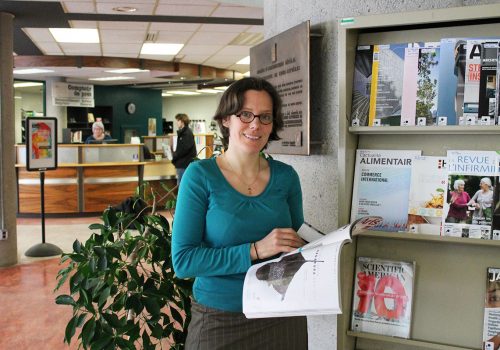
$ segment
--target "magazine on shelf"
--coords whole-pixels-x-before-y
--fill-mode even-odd
[[[486,288],[483,329],[483,350],[496,350],[500,349],[500,268],[489,267],[487,270]]]
[[[491,228],[491,240],[500,240],[500,151],[497,151],[496,164],[497,173],[495,179],[494,188],[493,193],[494,191],[493,202],[493,214]]]
[[[401,117],[404,63],[405,48],[414,46],[414,43],[400,43],[398,44],[374,45],[373,53],[372,76],[370,98],[369,121],[369,126],[380,125],[388,125],[399,126],[401,123]]]
[[[418,68],[419,48],[413,47],[409,48],[405,48],[404,68],[403,77],[402,107],[401,112],[401,126],[414,126],[415,124],[416,105],[417,95],[417,84]]]
[[[365,46],[358,46],[356,51],[354,71],[353,88],[351,120],[351,126],[368,126],[368,115],[370,103],[370,90],[372,75],[373,51],[373,45],[367,45]]]
[[[413,160],[411,172],[411,176],[408,211],[408,231],[412,233],[418,233],[440,235],[443,210],[447,185],[447,164],[446,157],[428,156],[416,156]]]
[[[494,191],[495,177],[497,173],[497,151],[481,151],[451,150],[447,152],[448,164],[448,181],[446,201],[443,216],[442,235],[447,236],[470,238],[490,239],[493,211],[495,207],[494,198]]]
[[[497,60],[497,56],[499,41],[488,41],[482,43],[481,56],[481,66],[479,88],[479,105],[478,114],[480,125],[494,125],[498,116],[498,107],[496,104],[496,92]]]
[[[351,330],[355,332],[364,332],[404,338],[409,338],[411,325],[414,281],[415,277],[415,262],[396,261],[366,257],[358,257],[356,263],[351,326]]]
[[[340,255],[343,245],[351,241],[351,237],[379,223],[383,219],[379,217],[364,217],[325,235],[307,224],[303,224],[297,233],[309,243],[301,248],[277,258],[254,265],[248,270],[245,278],[243,290],[243,311],[247,318],[329,314],[338,314],[342,312],[339,281]]]
[[[429,45],[419,49],[416,101],[416,125],[437,125],[438,80],[439,70],[440,52],[439,43],[434,43],[434,46]]]
[[[466,49],[466,56],[465,79],[464,92],[463,115],[463,121],[464,125],[475,125],[479,124],[478,108],[479,102],[479,87],[481,68],[481,48],[482,40],[477,40],[467,40]]]
[[[422,153],[418,150],[368,150],[358,149],[356,153],[355,174],[354,178],[351,217],[351,221],[364,216],[379,216],[384,218],[382,222],[371,229],[383,231],[406,231],[408,215],[408,204],[412,163],[414,157]]]

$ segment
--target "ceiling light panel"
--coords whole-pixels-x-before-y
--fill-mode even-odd
[[[110,76],[106,77],[102,77],[90,78],[87,80],[96,81],[109,81],[128,80],[135,80],[135,78],[131,76]]]
[[[154,2],[145,3],[145,2],[140,3],[136,2],[131,3],[114,1],[116,2],[107,3],[101,2],[97,2],[97,14],[112,14],[116,15],[121,14],[125,14],[121,12],[117,12],[114,8],[128,6],[132,7],[137,8],[137,11],[126,14],[129,15],[153,15],[154,8],[155,6]]]
[[[242,18],[246,18],[263,19],[263,8],[254,7],[234,6],[219,6],[211,15],[211,17],[221,17]]]
[[[107,70],[104,72],[111,73],[121,74],[140,73],[149,73],[149,70],[143,70],[136,68],[125,68],[123,69]]]
[[[18,82],[13,84],[14,88],[23,88],[37,86],[41,86],[44,84],[41,82]]]
[[[200,95],[200,93],[199,92],[189,91],[178,90],[172,91],[168,90],[167,93],[175,95],[180,95],[189,96],[196,95]]]
[[[112,43],[116,44],[121,43],[133,43],[140,42],[144,41],[146,34],[146,30],[119,30],[121,31],[101,29],[100,34],[101,32],[101,39],[102,43]]]
[[[175,16],[187,16],[204,17],[209,16],[212,12],[218,5],[214,3],[211,5],[199,5],[201,6],[193,5],[164,5],[160,4],[157,8],[155,12],[156,15],[160,15],[171,16],[175,13]]]
[[[174,55],[178,53],[182,48],[183,44],[160,43],[144,43],[141,50],[141,55]]]
[[[50,42],[54,43],[56,41],[55,40],[48,28],[23,28],[23,30],[33,41],[38,42]]]
[[[57,42],[62,43],[99,43],[99,38],[98,31],[95,29],[71,28],[49,28],[49,30],[52,34]]]
[[[14,69],[13,72],[15,74],[22,74],[20,75],[27,74],[36,74],[47,73],[51,73],[55,71],[51,70],[43,69],[33,68],[29,68],[25,69]]]
[[[198,32],[193,36],[189,42],[189,45],[226,45],[234,39],[239,33],[225,33],[203,32]]]

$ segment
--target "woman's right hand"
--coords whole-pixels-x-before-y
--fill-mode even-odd
[[[279,253],[288,253],[304,245],[305,243],[292,228],[275,228],[265,237],[255,243],[254,247],[257,252],[251,250],[251,254],[252,260],[259,258],[259,259],[263,259],[271,257]]]

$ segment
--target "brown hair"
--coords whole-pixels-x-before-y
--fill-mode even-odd
[[[268,93],[272,100],[273,110],[273,124],[272,131],[267,142],[281,139],[278,135],[278,131],[283,130],[283,121],[281,109],[282,105],[281,99],[274,87],[267,81],[258,77],[247,77],[232,83],[222,96],[215,115],[213,119],[217,121],[222,135],[222,142],[226,150],[229,142],[229,129],[223,125],[223,121],[231,115],[239,113],[243,107],[244,103],[244,95],[246,91],[251,90],[264,91]]]
[[[175,116],[176,121],[177,120],[179,120],[183,122],[184,126],[188,126],[190,122],[190,120],[187,114],[181,113],[180,113]]]

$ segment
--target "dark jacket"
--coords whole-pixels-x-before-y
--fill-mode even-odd
[[[197,155],[195,142],[193,132],[186,126],[181,129],[177,131],[178,136],[177,139],[177,144],[175,152],[173,152],[173,157],[172,162],[176,168],[186,168],[189,164]]]

